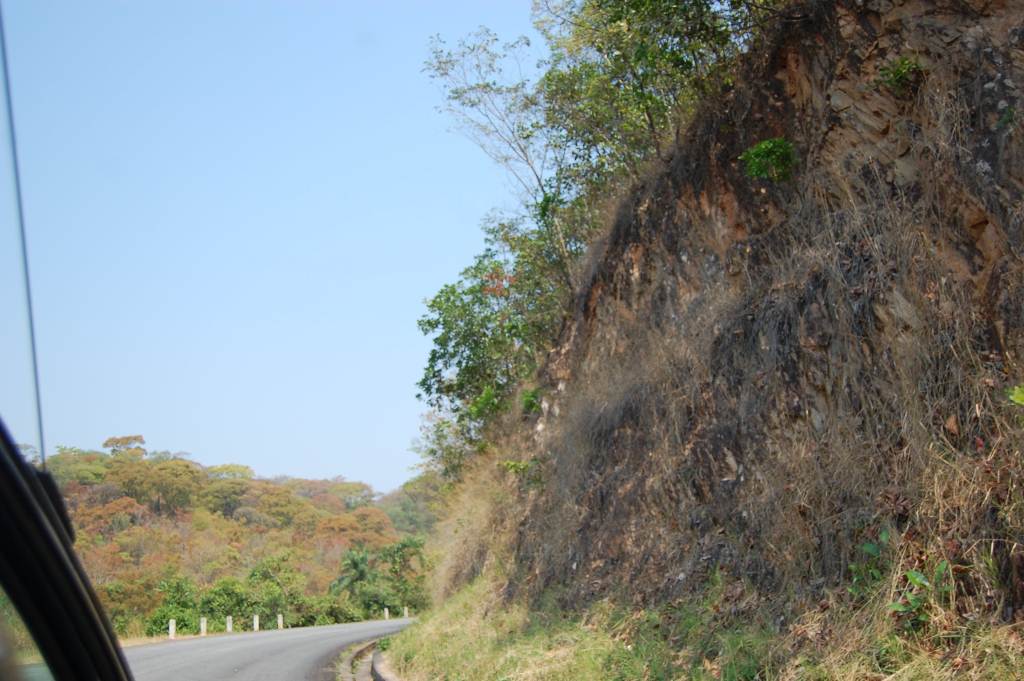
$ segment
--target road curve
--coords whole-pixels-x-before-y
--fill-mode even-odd
[[[124,652],[136,681],[219,681],[225,679],[236,679],[248,681],[319,681],[334,678],[333,663],[342,649],[354,643],[399,631],[410,623],[411,619],[393,619],[325,626],[243,633],[177,640],[126,648]]]

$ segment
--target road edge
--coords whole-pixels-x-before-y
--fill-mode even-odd
[[[330,681],[355,681],[354,664],[357,660],[373,650],[380,638],[379,637],[371,640],[365,640],[354,643],[345,649],[337,658],[334,666],[335,674]]]
[[[383,652],[379,650],[375,650],[372,655],[371,674],[374,681],[402,681],[393,671],[386,657]]]

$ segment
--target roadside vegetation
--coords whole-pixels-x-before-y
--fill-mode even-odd
[[[724,590],[719,582],[711,583],[702,601],[689,606],[671,605],[659,610],[626,608],[605,600],[590,604],[585,611],[568,613],[552,599],[529,607],[522,603],[503,602],[498,580],[481,577],[423,618],[422,623],[393,638],[390,648],[392,660],[409,681],[446,678],[473,681],[496,679],[548,679],[568,681],[574,679],[673,679],[685,672],[692,679],[753,679],[771,668],[770,647],[774,641],[755,624],[729,630],[716,623],[716,613],[721,609]]]
[[[428,550],[433,568],[429,581],[435,606],[409,628],[389,640],[389,658],[406,681],[443,679],[464,681],[554,679],[789,681],[829,681],[967,679],[1024,679],[1024,633],[1019,624],[996,622],[984,613],[992,591],[967,596],[961,586],[972,578],[966,566],[946,563],[938,550],[928,548],[915,530],[884,527],[865,537],[843,583],[797,611],[765,597],[751,580],[717,568],[684,595],[642,605],[633,595],[639,585],[627,583],[596,599],[574,601],[563,587],[530,592],[515,564],[515,518],[506,513],[519,495],[518,482],[503,471],[499,456],[483,455],[465,469],[463,481],[448,493],[448,513],[435,528]]]
[[[568,612],[552,602],[529,605],[503,600],[500,580],[480,577],[420,620],[418,624],[390,640],[389,657],[406,681],[445,679],[462,681],[607,679],[611,680],[778,681],[862,681],[866,679],[936,680],[943,679],[1021,679],[1024,641],[1018,626],[980,626],[966,628],[931,625],[911,632],[894,622],[888,604],[890,580],[866,602],[855,604],[837,594],[786,632],[773,631],[770,621],[735,617],[729,612],[748,594],[742,585],[715,575],[698,599],[668,603],[658,609],[639,609],[602,600],[589,605],[583,612]]]
[[[120,637],[166,635],[168,619],[176,619],[178,633],[187,634],[199,632],[199,617],[207,617],[209,632],[224,631],[226,617],[232,615],[236,632],[252,628],[252,615],[259,615],[263,628],[275,626],[278,613],[289,627],[381,618],[384,606],[397,613],[406,607],[417,613],[427,605],[423,583],[422,534],[432,527],[421,479],[390,495],[386,504],[405,532],[399,532],[369,486],[349,480],[258,479],[249,467],[232,464],[204,467],[177,453],[146,451],[143,436],[109,437],[101,451],[62,447],[47,459],[47,469],[54,475],[65,497],[76,534],[75,547]]]

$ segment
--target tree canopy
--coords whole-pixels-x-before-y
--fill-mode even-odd
[[[418,327],[433,343],[419,386],[421,396],[433,411],[421,447],[428,462],[448,477],[456,477],[466,454],[480,448],[487,425],[512,405],[511,396],[532,376],[555,341],[574,288],[580,284],[583,256],[603,224],[603,206],[614,188],[640,180],[647,163],[662,158],[699,100],[729,83],[732,66],[749,41],[751,28],[771,10],[772,4],[740,0],[540,0],[534,4],[535,23],[546,44],[540,51],[525,37],[504,41],[485,27],[451,45],[436,37],[424,69],[440,86],[446,102],[442,108],[473,141],[513,179],[518,208],[506,214],[492,214],[483,221],[487,248],[451,282],[429,299]]]
[[[66,499],[78,539],[75,546],[119,633],[126,636],[166,632],[167,619],[176,619],[179,632],[196,632],[199,617],[207,617],[212,631],[223,627],[226,615],[232,615],[241,629],[255,613],[272,620],[280,612],[289,625],[350,621],[372,615],[377,605],[421,607],[426,603],[418,577],[423,565],[407,558],[410,550],[367,484],[343,479],[311,480],[293,478],[259,479],[247,465],[229,464],[206,467],[178,455],[147,451],[141,435],[106,439],[104,451],[62,447],[46,461]],[[375,577],[373,590],[354,593],[331,591],[330,584],[343,572],[346,558],[352,550],[366,552]],[[406,505],[403,510],[407,531],[422,531],[427,503],[420,497],[420,505]]]

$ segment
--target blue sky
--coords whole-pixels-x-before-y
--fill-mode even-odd
[[[429,346],[416,327],[424,299],[453,278],[482,246],[478,223],[490,208],[510,205],[511,193],[504,175],[437,110],[442,95],[422,70],[432,33],[454,40],[485,24],[506,38],[531,32],[529,2],[364,2],[217,0],[147,2],[8,0],[4,3],[20,149],[39,342],[47,449],[59,444],[96,448],[107,436],[142,433],[151,449],[186,451],[201,463],[245,462],[260,475],[345,476],[387,491],[409,477],[418,457],[409,451],[423,409],[414,392]],[[0,334],[7,369],[0,390],[0,413],[19,441],[34,442],[23,320],[8,189],[0,242],[0,303],[11,321]],[[0,179],[9,188],[6,166]]]

